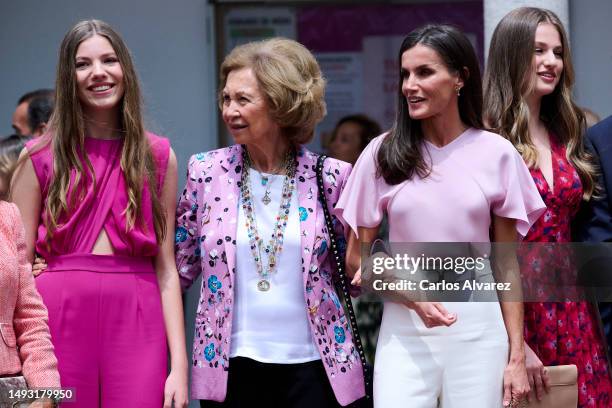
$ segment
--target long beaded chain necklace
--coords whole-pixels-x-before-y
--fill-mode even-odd
[[[276,261],[281,252],[283,244],[284,233],[288,220],[290,209],[292,195],[295,188],[295,180],[296,162],[293,152],[288,152],[284,162],[284,166],[286,177],[283,184],[281,201],[272,236],[268,244],[264,246],[264,242],[259,232],[258,232],[250,184],[250,175],[251,161],[245,146],[243,146],[243,168],[241,178],[241,195],[243,210],[246,217],[246,227],[251,251],[256,264],[257,272],[260,278],[257,284],[257,289],[264,292],[270,290],[270,282],[269,278],[276,268]],[[267,262],[264,267],[262,256],[262,248],[267,256]],[[264,195],[264,200],[266,197],[270,200],[269,195]]]

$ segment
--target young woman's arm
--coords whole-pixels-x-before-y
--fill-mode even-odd
[[[18,160],[19,164],[14,173],[11,183],[11,188],[10,201],[16,204],[19,209],[25,230],[26,250],[26,257],[28,262],[32,263],[34,259],[36,237],[40,216],[42,196],[38,180],[32,162],[26,149],[24,148]]]
[[[186,353],[183,308],[178,274],[175,263],[174,250],[174,236],[177,184],[177,161],[174,153],[171,149],[164,183],[160,200],[165,211],[166,225],[166,232],[164,241],[160,243],[159,252],[155,260],[155,268],[160,288],[164,319],[170,354],[171,366],[171,371],[166,381],[164,393],[164,408],[170,408],[174,401],[174,407],[186,407],[188,403],[187,390],[187,357]]]
[[[508,337],[510,350],[508,364],[504,373],[504,393],[503,402],[504,406],[508,406],[512,398],[516,402],[527,396],[530,389],[526,368],[524,342],[523,337],[524,315],[523,302],[516,301],[501,301],[500,305]],[[496,250],[495,265],[496,277],[509,281],[515,291],[519,290],[521,283],[519,279],[519,269],[515,247],[511,244],[516,242],[517,238],[516,225],[516,220],[493,215],[494,241],[498,243],[507,243],[507,245],[501,246]]]

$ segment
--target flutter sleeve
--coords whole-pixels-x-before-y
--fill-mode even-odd
[[[358,237],[358,227],[376,227],[381,223],[387,203],[389,200],[391,187],[386,184],[383,178],[376,178],[378,149],[385,135],[376,138],[365,148],[356,163],[341,194],[333,214],[345,224],[349,226]]]
[[[546,207],[543,201],[528,169],[519,153],[514,148],[505,150],[503,154],[502,153],[498,176],[500,179],[497,184],[498,188],[496,190],[491,203],[491,207],[493,214],[502,217],[514,219],[517,221],[516,227],[519,234],[524,237],[530,228],[543,213]]]

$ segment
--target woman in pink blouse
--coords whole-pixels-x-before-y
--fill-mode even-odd
[[[131,407],[154,408],[187,405],[187,369],[180,285],[174,261],[173,240],[176,187],[176,159],[167,140],[144,131],[138,80],[129,52],[120,36],[106,23],[96,20],[77,23],[66,35],[61,45],[56,84],[56,105],[49,134],[28,144],[21,166],[15,175],[13,197],[24,218],[28,260],[37,252],[45,258],[48,267],[35,281],[49,312],[49,325],[58,360],[62,386],[76,388],[74,407]],[[171,371],[167,372],[167,349],[170,353]]]
[[[337,214],[353,229],[348,244],[347,268],[355,277],[355,283],[360,281],[360,243],[370,243],[375,236],[384,214],[388,216],[390,242],[395,243],[444,243],[489,243],[491,228],[493,241],[514,242],[519,234],[524,235],[543,210],[544,206],[524,164],[512,145],[498,135],[484,131],[481,119],[482,91],[478,62],[469,40],[454,27],[433,25],[415,30],[406,37],[400,49],[398,108],[395,124],[389,132],[374,139],[359,158],[337,205]],[[529,389],[522,338],[523,310],[519,302],[403,302],[385,301],[383,319],[378,340],[374,373],[374,404],[379,407],[409,406],[419,408],[452,407],[488,408],[506,406],[523,398]]]

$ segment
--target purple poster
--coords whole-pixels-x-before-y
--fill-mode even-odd
[[[376,120],[383,129],[388,129],[393,123],[398,82],[398,67],[397,54],[403,39],[414,28],[430,23],[442,23],[455,25],[464,31],[474,46],[481,63],[484,55],[483,44],[483,5],[481,1],[426,4],[374,5],[344,5],[300,7],[296,9],[297,39],[315,53],[328,83],[326,94],[328,115],[318,127],[318,133],[324,146],[337,121],[344,116],[357,113],[364,113]],[[319,142],[310,147],[320,149]]]
[[[480,60],[483,61],[483,40],[484,30],[483,5],[482,1],[468,1],[462,2],[417,4],[353,5],[349,6],[343,5],[302,7],[298,8],[297,23],[298,40],[315,52],[360,52],[362,48],[362,39],[367,36],[404,36],[413,29],[428,23],[439,23],[452,24],[460,28],[465,32],[474,34],[476,41],[475,47]]]

